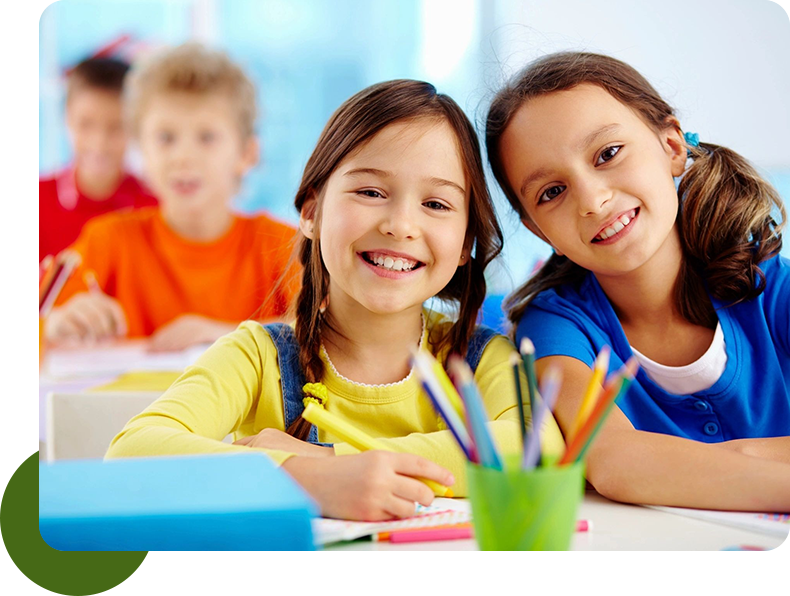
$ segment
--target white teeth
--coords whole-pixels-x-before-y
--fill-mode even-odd
[[[412,262],[399,258],[395,258],[387,256],[386,257],[378,255],[374,258],[370,256],[370,261],[383,268],[395,271],[411,271],[416,266],[416,262]]]
[[[625,214],[604,230],[596,237],[599,239],[604,240],[618,233],[630,223],[635,216],[635,211],[633,211],[629,214]]]

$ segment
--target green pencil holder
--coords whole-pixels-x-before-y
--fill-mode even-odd
[[[520,468],[520,460],[508,460],[505,470],[498,470],[467,462],[467,477],[476,539],[481,550],[568,550],[576,528],[578,506],[583,496],[584,486],[584,463],[580,462],[560,467],[548,466],[525,471]]]

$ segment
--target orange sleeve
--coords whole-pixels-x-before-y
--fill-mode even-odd
[[[64,286],[54,305],[60,306],[78,293],[88,291],[87,285],[84,280],[84,274],[89,270],[93,271],[99,285],[103,291],[107,291],[108,281],[111,275],[111,255],[114,242],[118,242],[117,234],[113,241],[114,216],[101,216],[93,219],[86,223],[78,238],[69,248],[79,253],[82,259],[81,265],[76,268]]]

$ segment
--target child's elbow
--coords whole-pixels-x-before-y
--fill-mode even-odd
[[[128,432],[126,428],[113,438],[103,459],[107,460],[135,456],[130,451]]]

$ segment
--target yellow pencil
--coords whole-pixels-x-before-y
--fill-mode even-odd
[[[433,371],[441,387],[453,408],[459,416],[466,425],[466,415],[463,403],[455,387],[439,361],[427,350],[422,350],[423,353],[428,356]]]
[[[304,419],[322,429],[331,433],[361,451],[372,450],[395,451],[363,432],[344,420],[313,403],[308,403],[302,415]],[[429,479],[418,478],[434,491],[436,495],[443,497],[452,497],[452,491],[447,487]]]
[[[593,368],[593,373],[586,390],[580,407],[568,437],[568,445],[573,440],[593,410],[601,391],[605,375],[608,369],[610,350],[609,346],[605,345],[598,354],[595,360]]]

